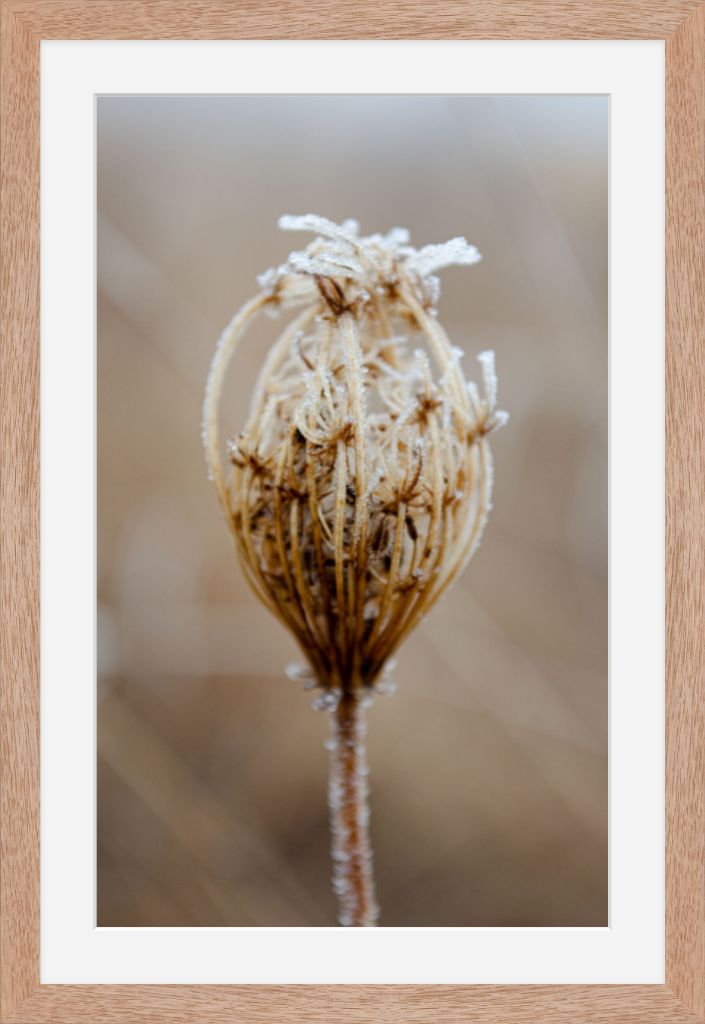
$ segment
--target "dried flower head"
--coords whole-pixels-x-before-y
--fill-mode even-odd
[[[296,637],[308,663],[288,671],[307,688],[322,688],[313,705],[331,712],[329,797],[335,884],[342,925],[372,926],[377,918],[370,838],[363,709],[370,691],[390,692],[391,654],[456,577],[477,547],[490,506],[492,468],[487,436],[508,417],[496,408],[497,383],[492,352],[481,352],[483,392],[463,377],[461,351],[451,345],[435,314],[440,290],[435,272],[451,264],[474,264],[480,255],[461,238],[415,250],[403,228],[360,239],[355,221],[337,225],[319,216],[281,217],[280,228],[315,232],[314,242],[259,278],[260,292],[235,317],[220,339],[207,384],[203,426],[207,463],[248,579],[257,595]],[[269,351],[259,375],[244,430],[227,444],[229,472],[222,467],[217,418],[224,374],[237,343],[256,314],[303,306]]]
[[[248,579],[258,596],[295,636],[330,707],[341,693],[373,688],[391,654],[459,574],[477,547],[490,506],[492,469],[487,436],[508,418],[496,408],[497,383],[492,352],[481,352],[482,391],[465,379],[459,349],[453,347],[435,315],[440,287],[435,272],[451,264],[470,265],[481,258],[462,237],[416,250],[408,244],[408,232],[398,228],[385,235],[360,236],[353,220],[338,225],[318,216],[281,217],[281,229],[314,232],[317,237],[302,251],[292,252],[285,264],[260,276],[260,292],[233,320],[221,338],[210,372],[204,410],[204,440],[209,467]],[[225,370],[238,340],[257,312],[294,308],[304,306],[270,349],[261,369],[244,430],[228,442],[229,473],[222,472],[216,415]]]

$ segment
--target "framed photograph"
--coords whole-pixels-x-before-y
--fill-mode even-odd
[[[449,7],[244,10],[215,4],[19,2],[2,5],[2,560],[0,1023],[323,1020],[705,1022],[705,691],[700,667],[703,515],[700,443],[705,235],[705,6],[700,3]]]

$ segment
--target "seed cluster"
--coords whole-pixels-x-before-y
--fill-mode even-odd
[[[480,354],[484,386],[482,393],[463,376],[460,350],[453,347],[434,313],[440,290],[434,272],[451,263],[474,263],[480,255],[462,239],[417,250],[408,245],[408,234],[401,229],[360,239],[354,221],[338,225],[311,215],[280,220],[283,229],[315,231],[317,237],[308,247],[259,279],[261,291],[227,327],[214,357],[204,409],[204,439],[209,467],[248,579],[258,596],[296,637],[317,682],[332,699],[373,688],[391,654],[459,574],[477,546],[490,506],[492,469],[487,435],[507,419],[497,408],[493,353]],[[227,443],[228,469],[222,469],[216,413],[225,370],[239,338],[259,310],[277,311],[303,305],[270,350],[261,369],[244,429]]]

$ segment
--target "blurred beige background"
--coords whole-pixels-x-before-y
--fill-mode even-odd
[[[486,346],[497,351],[501,406],[511,411],[510,424],[495,437],[495,506],[482,546],[464,576],[400,652],[396,695],[377,699],[370,711],[372,821],[382,926],[595,926],[607,924],[607,100],[603,97],[372,97],[105,97],[98,100],[98,924],[117,926],[333,925],[326,809],[326,718],[282,671],[296,656],[294,644],[247,590],[206,476],[199,435],[200,401],[215,340],[232,314],[255,290],[255,276],[309,240],[277,231],[279,214],[316,212],[337,220],[355,216],[366,233],[406,225],[417,246],[463,234],[484,254],[479,266],[445,271],[440,316],[477,380],[475,357]],[[229,385],[227,430],[238,429],[253,376],[278,325],[265,324],[246,340]]]

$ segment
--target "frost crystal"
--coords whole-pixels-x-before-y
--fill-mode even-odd
[[[392,695],[397,691],[397,683],[390,679],[383,679],[375,685],[375,692],[381,696]]]
[[[259,277],[260,286],[270,295],[276,294],[282,302],[290,298],[291,282],[286,286],[286,279],[298,275],[327,278],[339,278],[351,286],[350,299],[352,303],[371,301],[371,296],[384,293],[401,279],[405,279],[427,309],[434,309],[440,295],[440,283],[434,272],[452,265],[471,265],[481,258],[478,250],[461,237],[439,244],[428,245],[418,250],[409,245],[409,231],[396,226],[385,235],[375,234],[360,238],[358,222],[348,219],[340,225],[312,213],[299,216],[285,215],[279,219],[279,227],[287,231],[311,232],[317,236],[304,250],[292,252],[284,265]]]
[[[497,396],[497,379],[495,367],[495,356],[493,351],[483,351],[478,356],[478,361],[481,364],[486,401],[491,411],[495,407]]]
[[[341,695],[339,690],[333,690],[322,693],[312,700],[311,705],[314,710],[329,711],[334,711],[338,705]]]
[[[427,276],[451,265],[471,265],[480,261],[481,255],[475,246],[469,245],[463,237],[457,237],[445,243],[426,246],[410,255],[405,262],[405,268],[415,272],[422,276]]]

